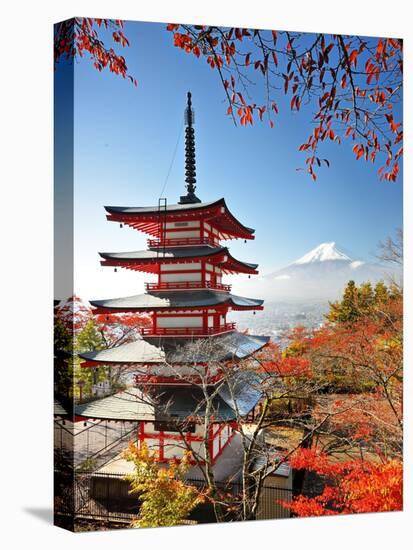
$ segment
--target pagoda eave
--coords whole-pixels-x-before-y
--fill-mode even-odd
[[[187,264],[203,262],[207,262],[220,268],[227,274],[235,273],[258,274],[258,264],[251,264],[234,258],[229,252],[227,248],[220,248],[203,247],[195,250],[188,249],[167,249],[160,251],[148,251],[124,253],[112,253],[100,252],[99,255],[103,258],[100,262],[102,266],[117,267],[122,267],[127,269],[158,274],[160,265],[169,264]]]
[[[251,240],[255,239],[254,229],[247,227],[240,223],[234,215],[229,210],[223,198],[211,203],[174,204],[167,206],[166,211],[160,210],[158,206],[150,207],[119,207],[105,206],[107,213],[107,220],[125,224],[135,229],[139,230],[156,237],[160,236],[162,230],[160,222],[160,219],[167,219],[168,222],[176,222],[198,220],[209,223],[215,227],[221,234],[223,239],[239,238]]]
[[[191,336],[182,337],[172,336],[166,338],[162,335],[153,334],[146,336],[134,342],[122,345],[115,348],[93,352],[83,352],[77,355],[83,360],[82,367],[109,365],[134,368],[143,366],[178,365],[192,364],[195,362],[200,365],[209,363],[210,359],[202,350],[199,352],[195,350],[196,358],[189,347],[189,349],[181,345],[195,342]],[[271,341],[269,337],[244,334],[234,330],[224,334],[218,334],[213,337],[218,347],[219,360],[224,362],[242,360],[247,358],[266,346]]]
[[[207,289],[198,289],[195,291],[177,291],[171,290],[163,292],[153,292],[126,297],[101,300],[93,300],[89,302],[94,309],[92,310],[94,314],[124,313],[139,312],[190,312],[193,310],[199,310],[221,312],[227,312],[230,308],[234,310],[259,310],[263,309],[263,300],[234,295],[227,292],[217,292]]]
[[[131,369],[150,366],[159,365],[163,365],[164,363],[163,361],[155,362],[150,362],[143,360],[141,362],[137,361],[129,362],[110,361],[106,360],[96,360],[86,359],[81,362],[80,367],[83,368],[97,368],[106,365],[114,367],[127,367]],[[80,353],[79,356],[82,360],[82,356]]]
[[[198,310],[213,310],[217,312],[225,312],[229,307],[234,311],[261,311],[265,308],[261,305],[253,306],[238,306],[230,303],[222,305],[177,307],[170,307],[166,308],[158,307],[143,307],[137,308],[127,307],[123,308],[105,307],[100,306],[93,309],[92,312],[95,315],[101,315],[120,314],[131,313],[150,312],[154,311],[159,312],[187,312],[192,310],[195,308]]]

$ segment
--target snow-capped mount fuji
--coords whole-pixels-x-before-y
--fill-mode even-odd
[[[293,264],[299,265],[316,262],[331,261],[339,260],[340,261],[353,261],[345,254],[336,248],[336,242],[330,242],[326,243],[323,243],[318,246],[294,262]]]
[[[389,267],[353,258],[348,254],[338,248],[335,242],[327,242],[319,245],[285,267],[269,274],[258,278],[257,285],[262,296],[268,301],[293,301],[331,300],[339,297],[348,281],[353,280],[358,284],[368,280],[373,284],[379,280],[387,280],[390,274]]]

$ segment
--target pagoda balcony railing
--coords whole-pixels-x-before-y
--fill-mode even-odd
[[[220,326],[221,327],[209,327],[206,329],[202,327],[157,327],[156,329],[146,327],[142,327],[140,330],[141,336],[168,336],[172,337],[189,336],[207,336],[221,334],[235,330],[236,326],[235,322],[231,322]]]
[[[186,238],[176,238],[154,239],[148,239],[147,242],[149,248],[177,247],[180,246],[193,246],[208,245],[212,247],[216,247],[220,242],[216,239],[205,237],[202,238],[198,237],[188,237]]]
[[[179,290],[202,289],[208,289],[226,291],[230,291],[232,285],[215,282],[207,281],[204,283],[197,281],[186,281],[180,282],[176,281],[174,282],[149,283],[145,283],[145,288],[147,292],[153,291],[164,290]]]

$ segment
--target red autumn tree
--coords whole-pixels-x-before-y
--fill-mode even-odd
[[[402,409],[403,371],[403,319],[402,294],[398,288],[391,293],[377,296],[377,302],[372,304],[368,310],[363,305],[358,314],[349,316],[349,321],[328,322],[321,328],[313,331],[297,330],[291,336],[292,342],[286,353],[296,357],[306,358],[310,363],[314,376],[324,383],[324,394],[318,401],[313,411],[314,416],[325,415],[327,407],[331,417],[329,425],[334,426],[333,432],[339,435],[347,444],[362,439],[364,448],[382,458],[389,459],[402,456],[402,432],[403,426]],[[340,303],[332,304],[335,313],[340,305],[345,304],[344,300]]]
[[[114,45],[125,47],[129,46],[129,41],[123,32],[124,24],[122,20],[103,19],[93,18],[75,18],[55,24],[54,48],[54,58],[55,66],[62,60],[71,61],[78,56],[82,57],[88,55],[95,68],[99,71],[106,69],[115,74],[127,78],[137,87],[137,82],[135,78],[129,74],[125,58],[114,50],[114,48],[106,46],[101,35],[101,30],[106,30],[110,32]]]
[[[378,283],[372,296],[366,303],[366,287],[351,286],[351,295],[347,289],[342,300],[332,304],[327,323],[318,330],[297,329],[291,336],[291,344],[286,351],[287,355],[309,360],[314,377],[325,383],[324,387],[313,404],[311,414],[314,423],[321,419],[328,419],[313,439],[311,448],[298,450],[290,459],[291,466],[303,472],[316,474],[323,481],[323,488],[317,496],[305,494],[295,498],[290,507],[295,514],[301,516],[402,510],[403,409],[402,404],[403,374],[403,327],[402,288],[393,284],[388,288],[382,283]],[[342,387],[343,374],[346,382]]]
[[[392,511],[402,510],[403,504],[403,471],[401,461],[391,460],[380,463],[374,463],[361,460],[352,460],[340,463],[334,462],[325,454],[319,453],[313,449],[300,449],[290,461],[292,467],[314,472],[326,479],[326,484],[321,494],[312,498],[302,495],[298,496],[290,504],[282,503],[298,516],[313,516]]]
[[[281,90],[290,97],[291,111],[305,111],[312,126],[308,139],[299,146],[299,150],[307,153],[306,166],[311,178],[316,179],[315,168],[324,164],[329,167],[329,161],[320,157],[322,142],[331,141],[339,144],[345,138],[351,140],[355,158],[373,162],[380,156],[382,164],[378,170],[380,177],[395,182],[399,172],[399,160],[402,154],[402,120],[396,120],[393,111],[394,105],[401,100],[403,63],[402,56],[402,40],[391,38],[372,38],[352,36],[297,33],[240,28],[225,28],[203,25],[168,24],[167,29],[173,33],[174,45],[186,52],[205,59],[210,68],[217,72],[228,102],[227,114],[244,126],[253,124],[254,117],[263,120],[264,115],[272,128],[279,109],[278,97]],[[263,86],[257,88],[261,92],[253,98],[253,83],[261,80]]]

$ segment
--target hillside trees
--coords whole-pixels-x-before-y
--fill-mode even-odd
[[[298,496],[288,506],[294,514],[300,517],[393,511],[399,511],[403,509],[403,470],[401,462],[397,460],[388,460],[381,463],[376,463],[363,460],[351,460],[343,462],[334,462],[328,455],[318,452],[313,449],[302,449],[291,459],[291,465],[295,468],[314,472],[328,480],[321,494],[312,498],[302,495]]]
[[[89,368],[83,368],[77,356],[78,352],[94,351],[111,348],[134,340],[138,337],[140,328],[149,324],[149,318],[146,314],[133,313],[111,314],[94,314],[91,307],[85,304],[80,297],[74,295],[61,302],[55,309],[55,350],[62,348],[65,352],[65,357],[60,353],[60,360],[55,362],[55,376],[58,380],[64,395],[71,395],[80,396],[79,380],[82,386],[82,392],[85,396],[91,394],[93,384],[106,379],[110,380],[112,388],[122,387],[122,378],[126,369],[121,368],[113,369],[109,367]]]
[[[319,381],[326,380],[327,384],[312,410],[314,420],[324,413],[327,406],[333,413],[329,420],[326,432],[317,434],[310,449],[299,450],[291,459],[290,463],[294,468],[312,472],[323,478],[325,483],[322,492],[316,497],[301,496],[293,500],[291,510],[298,515],[321,515],[396,510],[402,509],[403,413],[403,306],[401,289],[378,282],[373,292],[367,285],[358,288],[350,283],[341,301],[332,305],[328,323],[316,331],[294,331],[292,349],[294,354],[308,359]],[[360,299],[360,288],[363,292]]]

